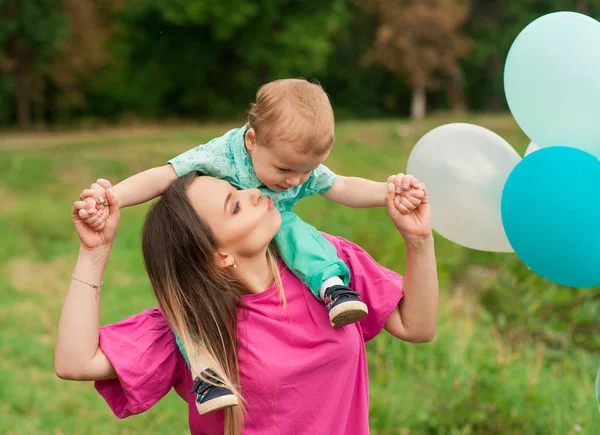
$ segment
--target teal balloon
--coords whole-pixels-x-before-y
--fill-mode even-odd
[[[510,109],[516,121],[529,138],[540,147],[563,146],[578,148],[600,158],[600,22],[585,15],[572,12],[559,12],[546,15],[532,22],[516,38],[509,52],[505,66],[504,77],[505,94]]]
[[[506,235],[516,254],[530,269],[549,280],[562,285],[581,288],[600,286],[600,160],[586,152],[568,147],[551,147],[541,149],[525,157],[513,170],[507,180],[502,193],[501,207],[502,221]]]

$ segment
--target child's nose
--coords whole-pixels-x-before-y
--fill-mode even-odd
[[[286,180],[286,183],[292,186],[296,186],[300,184],[302,176],[300,175],[296,175],[298,176],[290,177]]]

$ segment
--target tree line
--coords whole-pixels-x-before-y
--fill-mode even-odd
[[[512,41],[527,24],[545,13],[562,10],[580,11],[594,17],[600,16],[600,0],[185,0],[0,0],[0,127],[16,125],[25,128],[37,125],[69,124],[97,118],[117,122],[130,117],[146,119],[182,118],[201,119],[225,118],[242,115],[260,84],[282,77],[317,79],[331,96],[337,116],[360,117],[401,116],[424,117],[428,110],[482,111],[507,109],[502,86],[503,64]]]

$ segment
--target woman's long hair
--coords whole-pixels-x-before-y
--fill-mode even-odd
[[[151,208],[147,215],[142,235],[142,247],[145,266],[158,301],[167,319],[180,338],[187,354],[193,375],[200,376],[200,370],[196,369],[201,361],[220,375],[227,386],[244,404],[241,393],[237,354],[237,311],[241,306],[241,295],[249,292],[234,276],[229,268],[222,268],[217,265],[217,241],[208,225],[202,221],[190,203],[186,194],[187,188],[199,174],[194,172],[176,180],[157,202]],[[243,406],[233,406],[226,411],[225,434],[240,435],[243,427]],[[282,298],[283,296],[280,276],[272,250],[268,250],[268,261],[273,271]],[[210,379],[202,378],[210,383]]]

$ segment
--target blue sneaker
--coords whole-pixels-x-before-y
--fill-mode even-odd
[[[335,328],[350,324],[360,320],[368,314],[368,307],[359,298],[360,293],[356,292],[345,286],[339,285],[335,285],[328,288],[325,292],[324,302],[329,312],[329,318],[332,326]]]
[[[201,415],[214,411],[237,405],[239,404],[238,398],[227,388],[219,376],[212,369],[206,369],[201,373],[205,378],[210,380],[212,383],[207,382],[198,377],[195,378],[193,387],[191,392],[197,394],[196,403],[198,411]]]

